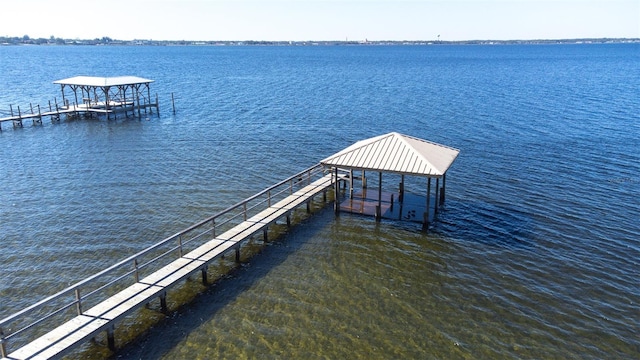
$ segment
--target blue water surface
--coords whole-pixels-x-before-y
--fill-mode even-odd
[[[33,126],[27,119],[23,129],[4,122],[0,134],[0,264],[0,317],[4,317],[94,273],[305,168],[359,140],[394,131],[455,147],[462,151],[447,175],[447,204],[430,235],[390,222],[377,225],[367,218],[320,216],[282,241],[301,251],[286,252],[287,258],[263,265],[272,271],[247,271],[240,280],[253,285],[229,290],[235,295],[217,308],[206,309],[202,325],[188,328],[190,335],[173,342],[153,357],[195,357],[212,352],[223,357],[246,357],[391,358],[396,356],[454,358],[630,358],[639,354],[640,272],[640,204],[640,100],[640,47],[636,44],[586,44],[578,45],[440,46],[162,47],[0,46],[0,112],[61,99],[60,90],[52,81],[78,75],[105,76],[133,75],[153,79],[152,91],[160,100],[160,115],[148,114],[139,119],[78,119]],[[266,313],[285,314],[269,320],[251,308],[259,301],[278,303]],[[410,179],[409,186],[417,192],[423,191],[424,179]]]

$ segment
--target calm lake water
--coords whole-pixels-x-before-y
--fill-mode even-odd
[[[5,122],[0,133],[0,319],[92,274],[307,167],[361,139],[395,131],[462,149],[447,176],[447,204],[429,235],[412,225],[345,214],[336,219],[330,209],[316,212],[212,288],[195,290],[203,293],[114,356],[121,358],[253,358],[356,359],[424,358],[627,359],[640,357],[640,206],[637,198],[640,193],[640,46],[636,44],[577,45],[375,47],[0,47],[0,111],[61,98],[54,80],[80,75],[105,76],[133,75],[156,80],[151,87],[160,99],[160,114],[137,119],[65,121],[15,129]],[[77,357],[99,358],[110,355],[99,345],[87,345]],[[147,314],[125,326],[131,328],[157,315]],[[171,93],[175,96],[176,115],[171,110]]]

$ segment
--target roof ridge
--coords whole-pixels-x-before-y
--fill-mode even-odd
[[[399,135],[399,139],[407,146],[411,149],[413,153],[419,157],[421,161],[423,161],[429,165],[427,166],[437,169],[438,171],[442,171],[424,156],[417,148],[407,141],[407,139],[410,139],[421,142],[436,145],[440,145],[434,143],[406,135],[395,133],[395,134]]]
[[[357,141],[357,142],[337,153],[329,157],[324,159],[323,161],[329,161],[343,155],[347,154],[347,153],[356,151],[372,144],[379,141],[392,135],[394,133],[389,133],[381,135],[371,138]],[[355,146],[359,144],[359,146]]]
[[[391,132],[371,138],[358,141],[339,152],[321,161],[325,165],[343,166],[347,168],[368,169],[407,174],[424,175],[434,177],[442,176],[447,170],[458,154],[459,150],[433,142],[395,132]]]

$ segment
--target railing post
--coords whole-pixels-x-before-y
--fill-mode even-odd
[[[138,258],[134,259],[134,276],[136,284],[138,281],[139,283],[139,278],[138,263],[137,259]]]
[[[243,204],[244,222],[245,221],[247,220],[247,203],[245,202]]]
[[[215,218],[211,220],[212,224],[212,230],[213,238],[217,237],[216,236]]]
[[[77,288],[75,290],[76,303],[76,307],[78,315],[82,315],[82,307],[80,290],[81,289]]]
[[[293,179],[289,181],[290,185],[290,195],[294,194],[293,193]]]
[[[311,171],[309,170],[307,174],[308,174],[308,181],[307,185],[310,185],[311,183]]]
[[[182,239],[182,235],[181,233],[178,237],[179,247],[179,257],[182,257],[183,255],[183,246]]]
[[[0,355],[2,358],[6,358],[8,356],[6,348],[6,341],[4,333],[1,327],[0,329]]]
[[[270,189],[267,193],[268,199],[268,207],[271,207],[271,193]]]

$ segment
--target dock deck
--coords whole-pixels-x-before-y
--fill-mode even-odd
[[[379,192],[378,189],[364,189],[366,190],[354,192],[353,196],[348,196],[340,202],[340,211],[355,214],[359,214],[369,216],[376,216],[376,207],[380,204],[381,208],[381,218],[386,219],[420,223],[424,222],[424,215],[426,210],[425,201],[425,197],[410,193],[404,193],[402,200],[398,192]],[[435,219],[436,213],[430,210],[428,222],[432,222]],[[435,205],[436,200],[433,196],[431,203]],[[378,198],[380,193],[382,196],[380,203]]]
[[[206,269],[209,264],[230,252],[235,252],[235,260],[239,262],[241,244],[261,232],[267,242],[268,227],[285,216],[289,225],[292,211],[304,204],[308,206],[315,196],[323,192],[326,202],[326,192],[335,184],[336,176],[325,173],[322,166],[317,165],[241,202],[226,210],[167,239],[136,255],[22,311],[0,321],[0,345],[2,360],[37,359],[60,358],[105,330],[109,348],[115,349],[114,331],[116,324],[129,314],[156,299],[160,299],[161,309],[166,312],[166,298],[168,290],[201,270],[204,284],[206,281]],[[9,351],[9,345],[22,336],[23,343],[27,332],[41,323],[45,323],[61,312],[74,308],[78,310],[76,314],[66,319],[59,325],[33,340],[28,340],[17,349]],[[126,287],[110,296],[103,296],[90,308],[83,310],[83,305],[90,303],[89,298],[108,288],[115,288],[116,282],[128,279]],[[165,265],[143,276],[144,270],[159,259],[172,255],[177,249],[179,256]],[[38,314],[45,308],[56,304],[69,297],[73,299],[36,321],[30,318]],[[177,242],[178,244],[158,255],[159,248]],[[89,286],[92,283],[105,281],[105,285]],[[216,229],[225,228],[229,228],[216,235]],[[132,264],[134,269],[122,270]],[[144,257],[152,257],[148,262],[144,262]],[[121,274],[111,274],[116,270]],[[8,333],[12,328],[20,328]]]

